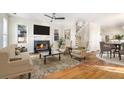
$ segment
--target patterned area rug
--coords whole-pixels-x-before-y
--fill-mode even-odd
[[[122,59],[120,61],[118,56],[117,54],[114,59],[112,56],[111,60],[109,56],[106,55],[108,54],[103,54],[102,58],[99,54],[96,54],[96,57],[104,61],[104,62],[118,65],[124,66],[124,55],[122,55]]]
[[[48,57],[46,61],[48,63],[46,65],[44,64],[43,59],[42,57],[40,60],[39,55],[31,55],[32,60],[34,67],[36,71],[33,73],[32,74],[31,78],[34,79],[39,79],[43,78],[43,77],[48,75],[48,74],[52,73],[66,69],[68,69],[75,66],[80,64],[84,62],[82,60],[82,62],[78,59],[71,58],[69,55],[61,55],[61,61],[59,61],[58,56],[56,56]]]

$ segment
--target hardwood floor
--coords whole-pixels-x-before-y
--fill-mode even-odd
[[[89,53],[87,56],[87,57],[84,63],[81,64],[70,69],[66,69],[66,70],[54,73],[51,74],[43,78],[46,79],[123,79],[124,77],[124,66],[115,65],[106,63],[97,58],[96,59],[95,53]]]

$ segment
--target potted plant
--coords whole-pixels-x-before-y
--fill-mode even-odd
[[[115,34],[115,39],[117,39],[119,41],[123,39],[124,35],[118,35],[120,34],[116,35]]]
[[[62,38],[61,37],[58,41],[58,47],[61,48],[61,47],[64,43],[64,39]]]

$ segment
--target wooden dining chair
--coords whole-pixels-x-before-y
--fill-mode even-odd
[[[121,55],[124,55],[124,43],[121,43],[121,50],[119,52],[119,60],[121,60]]]
[[[102,58],[103,53],[106,52],[107,52],[107,56],[110,52],[110,57],[111,59],[112,49],[110,45],[111,44],[106,44],[106,43],[102,41],[101,43],[100,41],[100,54]]]

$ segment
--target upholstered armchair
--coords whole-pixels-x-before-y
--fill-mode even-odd
[[[28,78],[30,78],[31,74],[31,73],[34,69],[33,70],[33,66],[28,59],[22,60],[24,59],[18,59],[10,60],[9,55],[7,52],[0,52],[0,77],[1,79],[8,78],[12,78],[16,76],[19,76],[24,74],[28,74]]]
[[[65,44],[61,45],[61,46],[58,50],[64,54],[66,54],[66,45]]]
[[[72,49],[71,53],[71,57],[75,57],[81,59],[81,60],[86,58],[86,49],[85,49],[81,47],[79,48]]]
[[[32,62],[28,52],[21,52],[17,54],[16,53],[16,49],[17,45],[16,44],[12,44],[4,48],[0,49],[0,52],[7,52],[9,57],[9,59],[13,59],[17,58],[18,60],[18,58],[25,59],[29,59],[30,61],[31,62]]]
[[[9,78],[20,75],[24,74],[29,73],[29,78],[30,76],[30,74],[33,69],[32,62],[28,52],[24,53],[20,53],[19,55],[15,55],[15,49],[16,45],[10,45],[10,46],[3,48],[0,49],[0,78]]]

